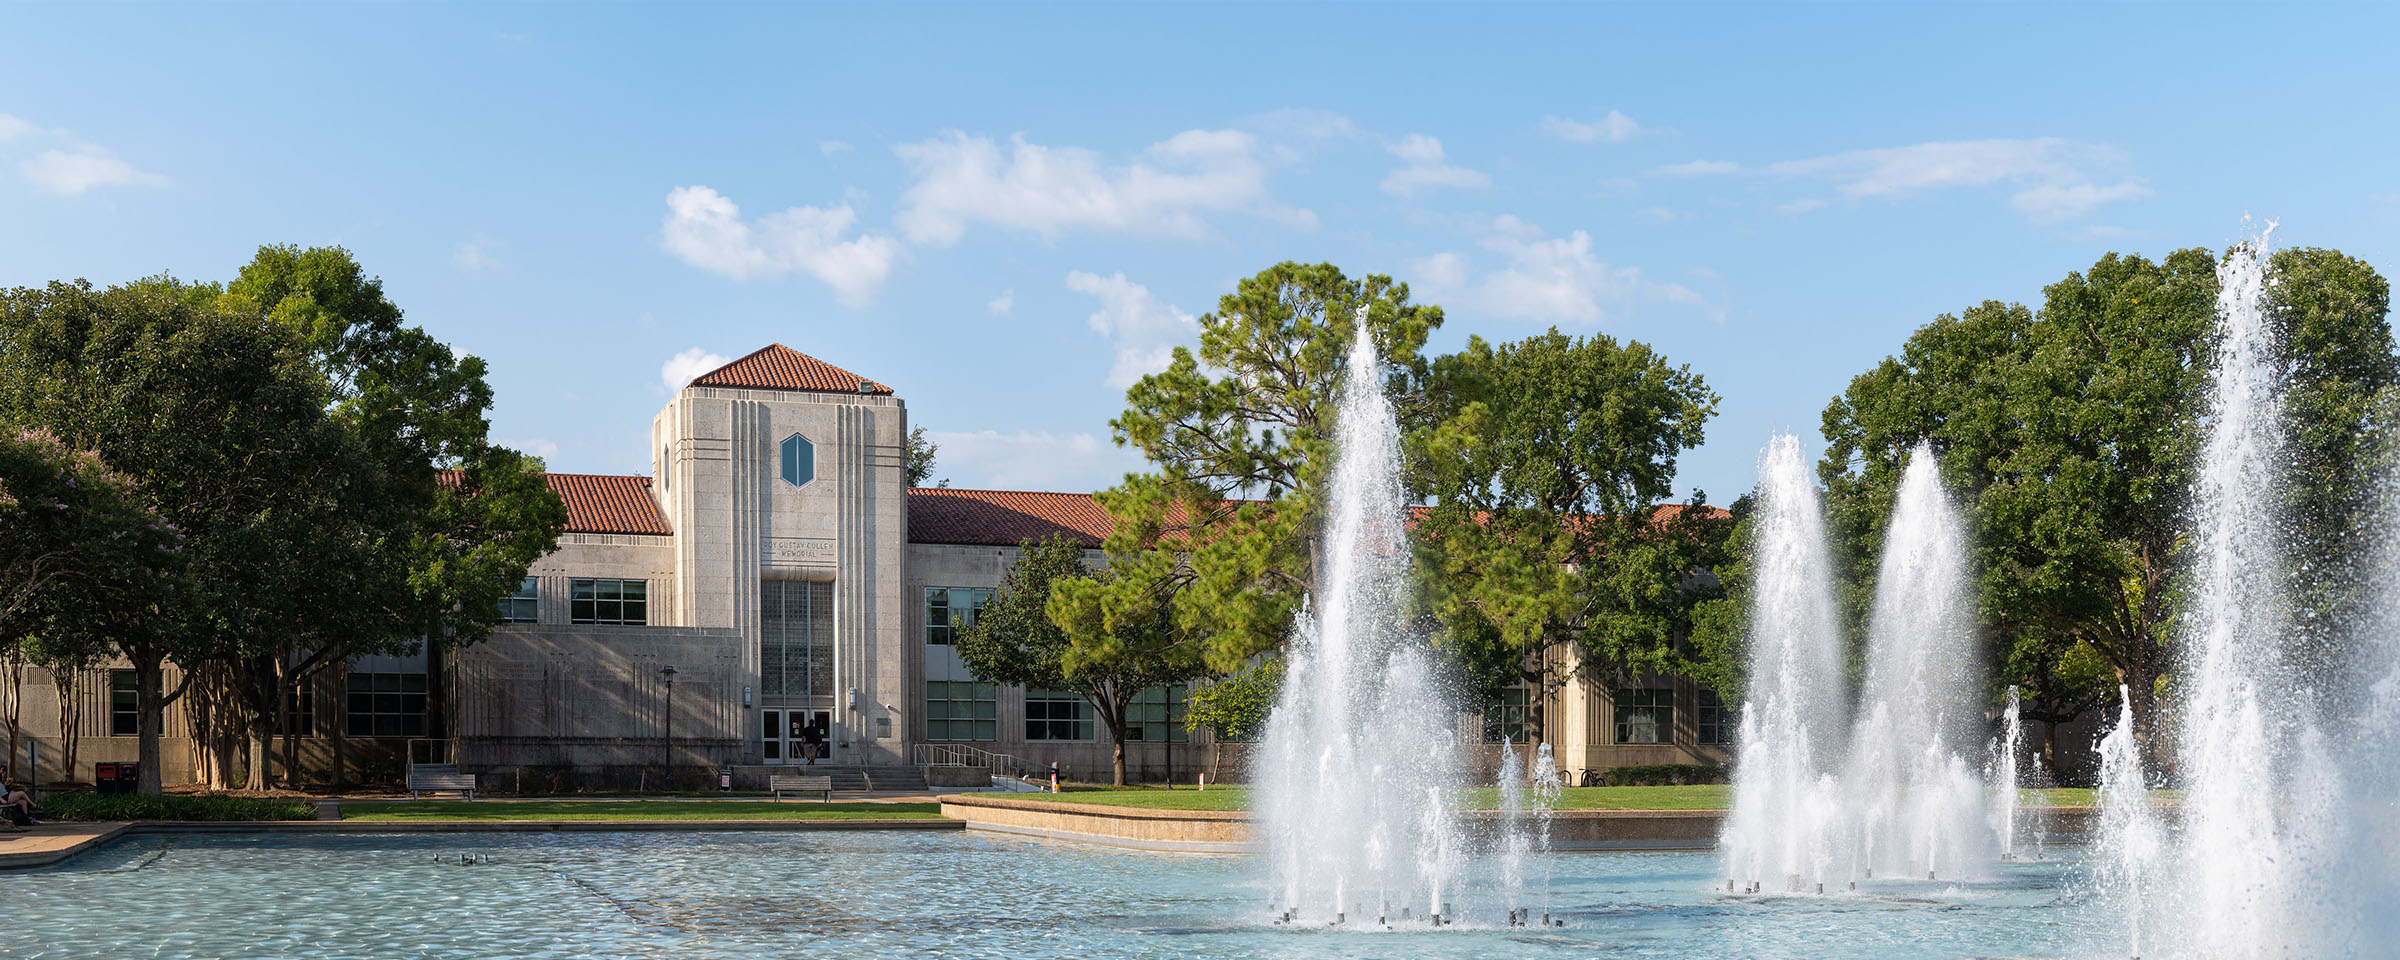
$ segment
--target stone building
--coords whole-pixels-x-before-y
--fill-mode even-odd
[[[411,741],[486,776],[545,775],[560,783],[633,780],[643,771],[739,769],[753,783],[765,767],[805,763],[891,769],[998,753],[1039,770],[1056,761],[1071,776],[1106,776],[1111,745],[1092,711],[1074,694],[1003,687],[977,680],[949,643],[1003,579],[1022,540],[1064,533],[1097,559],[1110,522],[1091,494],[908,487],[905,476],[906,406],[891,388],[776,343],[700,376],[676,392],[651,423],[649,476],[549,475],[570,516],[556,551],[534,563],[493,637],[440,663],[417,657],[361,659],[314,682],[285,718],[304,733],[299,762],[306,779],[322,779],[337,739],[353,775],[393,776]],[[1632,764],[1723,761],[1731,733],[1727,712],[1688,682],[1662,680],[1638,690],[1601,690],[1586,682],[1515,694],[1469,727],[1521,742],[1538,727],[1569,771]],[[1240,749],[1183,729],[1184,688],[1145,691],[1126,752],[1129,777],[1188,781],[1199,768],[1235,765]],[[91,762],[134,758],[129,677],[103,667],[80,683],[80,780]],[[179,710],[170,709],[162,773],[168,783],[191,779],[193,754]],[[55,755],[60,728],[53,698],[26,696],[25,727]]]

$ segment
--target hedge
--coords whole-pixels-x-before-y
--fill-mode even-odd
[[[39,815],[46,819],[84,821],[126,821],[131,820],[204,821],[313,820],[317,814],[313,802],[205,795],[150,796],[137,794],[102,795],[57,793],[41,797],[37,804]]]
[[[1727,768],[1711,764],[1655,764],[1619,767],[1607,770],[1604,774],[1604,783],[1608,786],[1676,786],[1698,784],[1722,784],[1727,782]]]

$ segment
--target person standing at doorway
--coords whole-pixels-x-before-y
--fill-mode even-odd
[[[818,758],[823,737],[819,727],[813,723],[807,723],[802,726],[802,738],[803,752],[807,759],[807,765],[813,766],[816,759]]]

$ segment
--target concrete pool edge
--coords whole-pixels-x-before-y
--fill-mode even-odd
[[[10,845],[0,845],[0,871],[38,868],[58,864],[127,836],[171,834],[280,834],[668,832],[882,830],[959,831],[968,825],[951,819],[918,818],[914,819],[804,820],[681,820],[659,821],[619,820],[432,821],[146,821],[60,824],[71,829],[64,833],[11,836]],[[60,840],[19,851],[12,844],[27,841]]]
[[[970,830],[1046,839],[1065,840],[1149,851],[1208,853],[1237,853],[1252,850],[1251,814],[1246,811],[1190,811],[1042,800],[960,795],[938,796],[943,816],[964,822]],[[1727,811],[1570,810],[1551,813],[1550,836],[1554,850],[1580,852],[1700,851],[1714,849]],[[2046,820],[2045,834],[2058,843],[2081,838],[2097,815],[2096,807],[2043,807],[2023,809]],[[1471,812],[1476,819],[1496,818],[1492,811]]]

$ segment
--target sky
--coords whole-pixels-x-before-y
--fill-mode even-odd
[[[1110,437],[1128,383],[1157,368],[1241,278],[1288,259],[1392,276],[1447,313],[1433,350],[1559,331],[1643,341],[1699,374],[1723,398],[1704,445],[1680,458],[1676,494],[1725,503],[1752,487],[1757,454],[1775,431],[1794,431],[1813,452],[1826,403],[1930,319],[1989,299],[2023,302],[2104,254],[2225,246],[2272,218],[2277,244],[2340,248],[2391,276],[2400,265],[2398,6],[1573,5],[1282,5],[0,5],[0,287],[80,277],[104,285],[156,274],[226,280],[264,243],[346,246],[418,325],[491,365],[493,436],[569,473],[647,473],[649,421],[683,380],[775,341],[894,387],[940,447],[936,477],[962,487],[1090,491],[1142,465]]]

